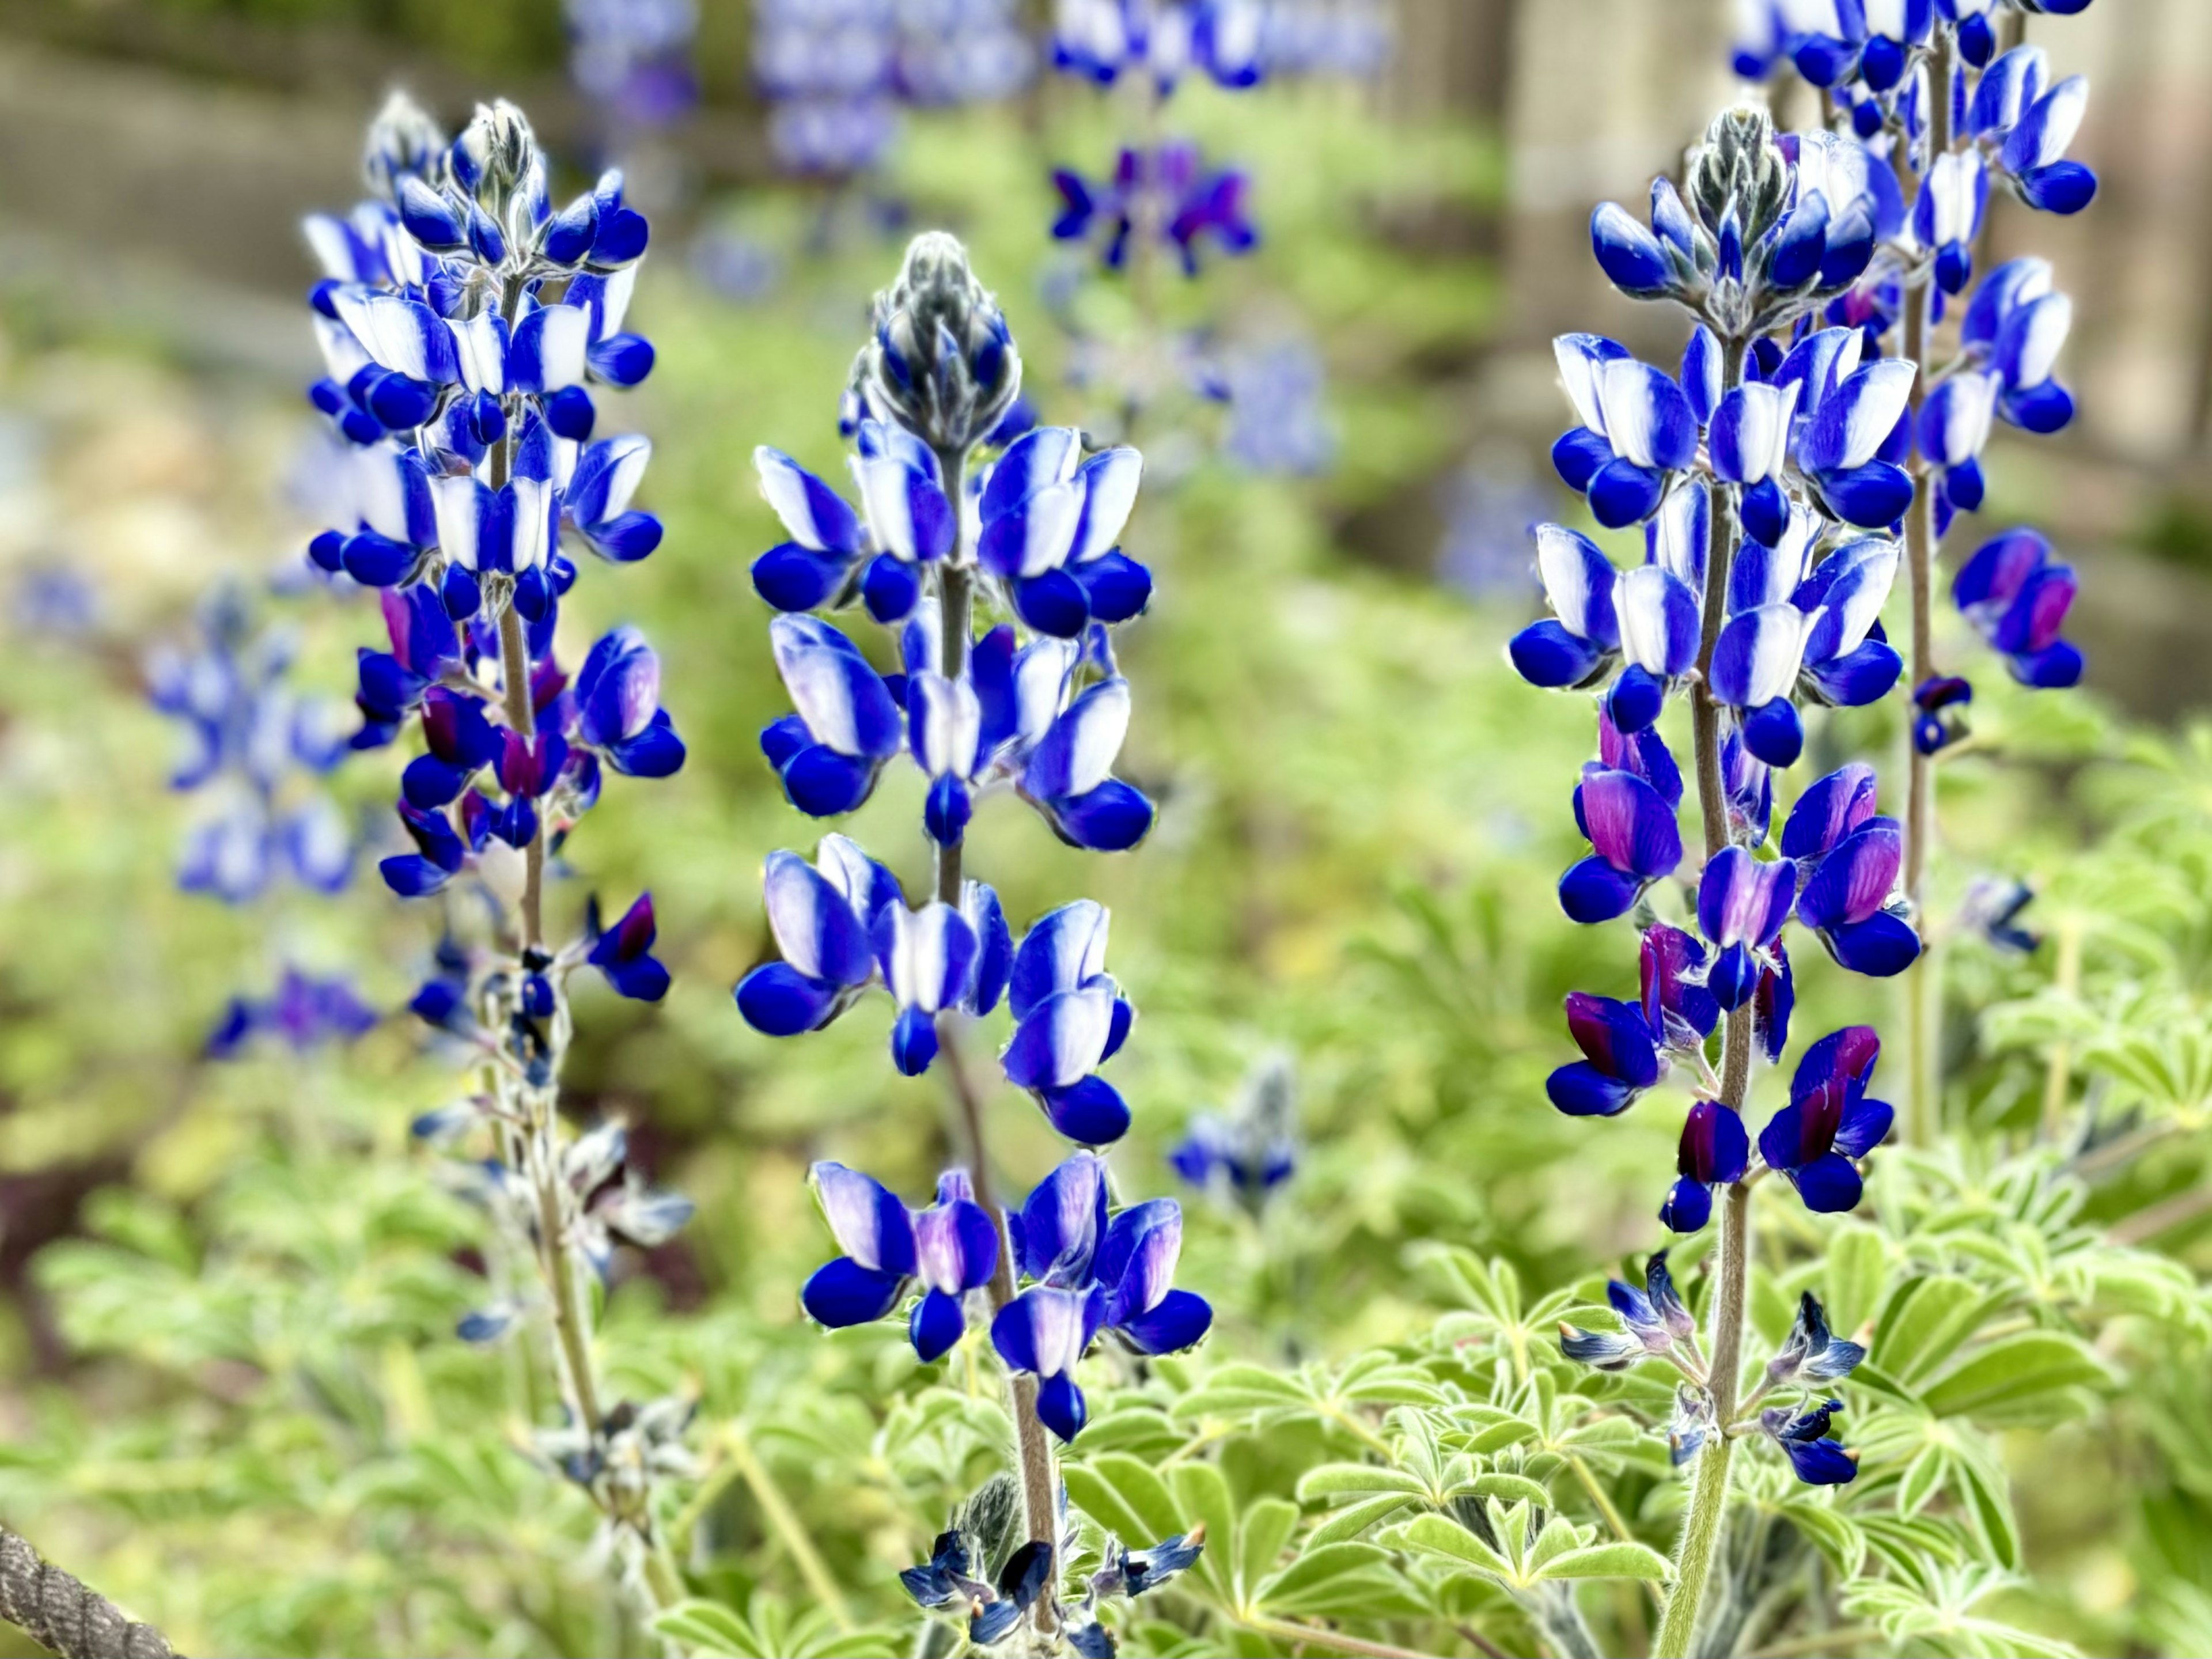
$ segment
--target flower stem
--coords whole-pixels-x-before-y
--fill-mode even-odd
[[[763,1516],[788,1552],[813,1597],[841,1632],[852,1629],[851,1617],[835,1579],[813,1544],[811,1535],[753,1448],[742,1424],[733,1419],[725,1425],[721,1437],[722,1449],[752,1493]]]
[[[953,1019],[939,1018],[940,1051],[960,1107],[970,1155],[971,1177],[976,1200],[994,1220],[1000,1243],[999,1260],[988,1292],[994,1312],[1013,1300],[1016,1268],[1005,1212],[996,1200],[991,1175],[982,1096],[966,1065]],[[1059,1549],[1058,1480],[1050,1440],[1037,1413],[1038,1381],[1033,1375],[1009,1373],[1009,1390],[1028,1539]],[[966,669],[972,635],[973,580],[964,549],[957,544],[939,567],[940,614],[940,673],[956,680]],[[963,893],[963,844],[957,842],[936,848],[936,896],[940,902],[957,907]],[[947,448],[938,452],[942,486],[958,522],[964,488],[964,453]],[[1048,1596],[1033,1605],[1031,1614],[1040,1635],[1049,1636],[1056,1626]]]
[[[1254,1633],[1275,1638],[1284,1642],[1368,1659],[1424,1659],[1416,1650],[1368,1641],[1297,1621],[1274,1619],[1257,1614],[1237,1615],[1237,1624]]]
[[[1939,1126],[1937,1053],[1941,1006],[1936,962],[1927,950],[1908,969],[1899,988],[1907,1000],[1911,1070],[1906,1132],[1913,1144],[1929,1145]],[[1936,674],[1932,647],[1934,570],[1938,545],[1933,471],[1923,454],[1914,461],[1915,494],[1906,515],[1905,545],[1911,612],[1910,686],[1915,690]],[[1906,744],[1908,798],[1905,836],[1904,889],[1924,939],[1929,936],[1923,909],[1924,875],[1935,830],[1935,759],[1913,740],[1908,711]],[[1903,356],[1919,368],[1910,400],[1914,422],[1930,384],[1927,368],[1929,291],[1933,271],[1926,267],[1908,274],[1903,284]],[[1951,46],[1948,34],[1939,27],[1930,70],[1929,163],[1951,148]],[[1899,181],[1917,191],[1911,167],[1899,160]]]
[[[1735,531],[1734,500],[1717,486],[1710,514],[1698,683],[1692,697],[1695,757],[1706,858],[1710,860],[1730,843],[1720,750],[1719,709],[1709,693],[1711,664],[1725,605]],[[1654,1659],[1687,1659],[1703,1595],[1723,1530],[1729,1486],[1731,1447],[1725,1432],[1716,1431],[1698,1456],[1692,1498],[1676,1551],[1674,1587],[1668,1595],[1653,1648]],[[1749,1256],[1749,1188],[1741,1182],[1726,1187],[1722,1196],[1717,1283],[1711,1313],[1711,1360],[1708,1380],[1716,1430],[1722,1431],[1735,1415],[1747,1297]],[[1747,1006],[1726,1016],[1719,1103],[1741,1115],[1747,1098],[1753,1032],[1753,1012]],[[1746,342],[1730,338],[1723,345],[1723,387],[1733,387],[1741,377]]]

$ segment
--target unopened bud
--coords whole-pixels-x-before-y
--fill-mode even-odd
[[[388,201],[395,198],[399,178],[428,176],[447,144],[445,135],[434,118],[404,90],[393,90],[368,128],[362,158],[363,177],[371,190]]]
[[[896,421],[940,453],[963,453],[994,429],[1019,392],[1020,359],[995,298],[973,276],[963,246],[950,234],[933,232],[917,236],[909,247],[897,283],[876,297],[873,337],[855,362],[854,383],[874,415]]]
[[[1779,217],[1786,204],[1790,178],[1789,165],[1776,141],[1771,117],[1763,106],[1746,103],[1721,112],[1709,126],[1705,140],[1691,155],[1687,182],[1690,198],[1707,226],[1717,233],[1733,206],[1743,242],[1756,242]]]

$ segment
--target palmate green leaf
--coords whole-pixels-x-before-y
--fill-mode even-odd
[[[1621,1541],[1570,1549],[1549,1558],[1532,1573],[1538,1581],[1607,1577],[1662,1582],[1671,1575],[1671,1565],[1657,1551],[1638,1543]]]
[[[1255,1588],[1274,1572],[1284,1547],[1299,1522],[1298,1506],[1280,1498],[1267,1497],[1247,1506],[1239,1518],[1237,1540],[1236,1600],[1240,1606],[1250,1601]]]
[[[1308,1548],[1296,1561],[1259,1585],[1253,1597],[1254,1608],[1277,1614],[1331,1618],[1376,1618],[1416,1617],[1430,1610],[1426,1603],[1411,1591],[1395,1568],[1389,1552],[1370,1544],[1340,1541]]]
[[[2021,1547],[2008,1484],[2001,1469],[1972,1452],[1962,1451],[1956,1460],[1957,1483],[1967,1499],[1967,1507],[1976,1531],[1989,1549],[1992,1560],[2008,1571],[2018,1571],[2023,1564]]]
[[[1416,1500],[1395,1494],[1388,1493],[1358,1502],[1331,1515],[1308,1534],[1308,1548],[1354,1539],[1399,1512]]]
[[[1974,1350],[1922,1392],[1927,1408],[1938,1416],[1972,1416],[1984,1420],[2044,1419],[2069,1414],[2065,1390],[2107,1386],[2114,1380],[2107,1369],[2080,1340],[2058,1331],[2029,1331],[2001,1339]]]
[[[1829,1240],[1825,1270],[1826,1312],[1832,1329],[1848,1334],[1876,1315],[1888,1275],[1887,1246],[1878,1229],[1853,1221],[1839,1227]]]
[[[1188,1529],[1197,1516],[1187,1514],[1182,1502],[1151,1465],[1126,1453],[1108,1453],[1063,1465],[1062,1475],[1071,1503],[1125,1542],[1146,1545]],[[1233,1541],[1224,1534],[1214,1544],[1218,1548]]]
[[[1236,1506],[1226,1480],[1218,1466],[1204,1462],[1187,1462],[1176,1466],[1170,1473],[1175,1499],[1185,1520],[1175,1529],[1188,1532],[1199,1524],[1205,1527],[1208,1546],[1192,1576],[1208,1587],[1215,1599],[1229,1606],[1237,1601],[1235,1577],[1239,1556],[1238,1522]]]
[[[1913,1386],[1929,1375],[1962,1344],[2002,1299],[1958,1275],[1937,1273],[1905,1280],[1892,1294],[1879,1320],[1870,1358],[1899,1382]]]
[[[697,1659],[782,1659],[782,1656],[801,1653],[823,1659],[860,1659],[896,1650],[906,1638],[882,1627],[837,1632],[827,1614],[817,1608],[806,1608],[793,1615],[778,1598],[761,1596],[755,1600],[755,1617],[744,1616],[722,1604],[695,1597],[661,1612],[653,1620],[655,1631]]]
[[[1855,1521],[1827,1502],[1805,1492],[1793,1492],[1776,1504],[1775,1510],[1820,1552],[1841,1579],[1856,1578],[1869,1551],[1865,1534]]]
[[[1476,1477],[1468,1489],[1480,1497],[1495,1497],[1509,1502],[1525,1502],[1541,1507],[1549,1507],[1553,1501],[1549,1490],[1539,1482],[1524,1476],[1504,1472],[1489,1472]]]
[[[1468,1568],[1509,1581],[1514,1577],[1513,1565],[1467,1528],[1443,1516],[1430,1514],[1418,1516],[1394,1532],[1395,1539],[1405,1547],[1433,1554]]]
[[[1170,1413],[1177,1420],[1187,1421],[1203,1417],[1285,1412],[1316,1412],[1316,1398],[1296,1379],[1252,1364],[1231,1364],[1212,1372],[1200,1387],[1177,1399]]]
[[[1306,1472],[1300,1479],[1297,1489],[1300,1500],[1310,1502],[1322,1498],[1350,1495],[1368,1496],[1381,1493],[1398,1493],[1417,1498],[1428,1496],[1428,1488],[1419,1478],[1404,1471],[1371,1464],[1334,1463],[1321,1465]]]
[[[1951,1472],[1951,1455],[1948,1446],[1932,1442],[1923,1446],[1911,1458],[1899,1482],[1895,1501],[1899,1513],[1910,1517],[1919,1513],[1933,1496],[1943,1489],[1948,1482]]]

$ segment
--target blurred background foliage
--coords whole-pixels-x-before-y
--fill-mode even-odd
[[[399,1008],[428,964],[422,921],[371,881],[337,901],[286,896],[236,908],[178,893],[172,877],[191,806],[167,790],[171,732],[144,703],[140,661],[219,576],[270,587],[313,527],[313,424],[298,400],[305,257],[234,285],[222,259],[172,269],[27,214],[0,233],[0,556],[12,625],[0,656],[0,1512],[51,1554],[199,1652],[598,1654],[653,1649],[588,1568],[591,1515],[515,1450],[540,1405],[526,1369],[463,1346],[449,1333],[481,1291],[475,1218],[407,1146],[406,1122],[453,1089],[403,1014],[346,1048],[213,1063],[201,1054],[224,1003],[283,966],[351,974],[380,1009]],[[1560,919],[1550,890],[1579,848],[1565,793],[1584,755],[1588,711],[1529,691],[1504,668],[1501,646],[1536,605],[1522,532],[1570,504],[1538,479],[1544,372],[1529,370],[1529,278],[1499,228],[1524,169],[1480,66],[1437,94],[1297,85],[1237,100],[1195,88],[1178,118],[1251,170],[1264,241],[1249,258],[1158,295],[1155,321],[1315,343],[1327,374],[1334,465],[1321,477],[1255,477],[1214,454],[1202,405],[1139,437],[1186,465],[1155,469],[1131,541],[1161,579],[1151,616],[1127,636],[1139,694],[1125,769],[1163,803],[1158,831],[1134,857],[1084,859],[1046,846],[1019,806],[995,803],[971,838],[1018,922],[1081,891],[1115,911],[1115,966],[1143,1019],[1116,1075],[1138,1126],[1120,1158],[1131,1180],[1167,1191],[1170,1146],[1196,1111],[1219,1108],[1269,1054],[1296,1060],[1303,1156],[1294,1181],[1260,1217],[1190,1193],[1183,1282],[1215,1300],[1216,1336],[1198,1356],[1126,1378],[1085,1453],[1163,1456],[1182,1443],[1166,1412],[1223,1366],[1332,1365],[1382,1352],[1431,1376],[1498,1329],[1494,1310],[1468,1314],[1465,1273],[1438,1273],[1439,1249],[1506,1264],[1530,1291],[1595,1288],[1594,1269],[1655,1242],[1652,1203],[1672,1168],[1669,1110],[1632,1113],[1608,1133],[1559,1117],[1541,1078],[1563,1056],[1559,1006],[1567,989],[1629,989],[1618,939]],[[870,1168],[909,1194],[950,1156],[951,1123],[929,1080],[900,1080],[880,1064],[881,1023],[866,1014],[803,1044],[771,1045],[735,1017],[727,991],[768,951],[757,871],[764,853],[811,843],[755,750],[757,730],[781,709],[749,562],[777,536],[749,464],[775,442],[818,468],[837,457],[834,398],[907,227],[943,224],[1000,291],[1047,418],[1071,418],[1047,165],[1097,167],[1112,145],[1111,112],[1077,88],[1047,83],[1022,104],[912,119],[890,166],[864,188],[834,194],[744,176],[756,151],[703,151],[690,204],[659,222],[635,313],[659,368],[623,412],[657,445],[647,504],[666,520],[664,548],[618,583],[585,584],[562,654],[623,620],[653,638],[691,763],[671,785],[613,790],[573,848],[560,915],[651,886],[677,987],[664,1006],[586,991],[568,1103],[579,1122],[627,1115],[643,1163],[696,1200],[689,1230],[617,1275],[606,1349],[618,1391],[641,1399],[690,1380],[705,1476],[678,1526],[678,1551],[703,1595],[741,1613],[715,1638],[733,1653],[909,1641],[895,1575],[997,1460],[1000,1431],[987,1375],[919,1371],[890,1333],[830,1338],[800,1322],[794,1291],[830,1248],[802,1184],[818,1156]],[[1978,881],[2025,879],[2043,945],[2025,957],[1963,934],[1949,945],[1945,1109],[1952,1152],[1876,1161],[1887,1274],[1929,1272],[1947,1246],[1897,1218],[2005,1214],[2020,1182],[2059,1183],[2094,1267],[2007,1282],[2030,1324],[2069,1322],[2094,1343],[2097,1370],[2058,1381],[1984,1444],[2017,1474],[2011,1621],[2099,1652],[2182,1653],[2212,1641],[2212,1419],[2207,1419],[2203,1279],[2212,1267],[2212,728],[2130,677],[2131,627],[2155,650],[2165,589],[2092,643],[2137,714],[2107,695],[2031,700],[1984,678],[1975,742],[1946,769],[1936,888],[1948,910]],[[0,6],[0,75],[158,73],[223,102],[301,96],[293,36],[377,42],[419,85],[522,93],[558,79],[564,46],[544,0],[159,0],[159,4]],[[1299,1476],[1363,1449],[1327,1413],[1264,1416],[1210,1434],[1238,1499],[1297,1499]],[[325,590],[267,591],[260,603],[301,633],[300,674],[343,697],[354,647],[375,638],[373,608]],[[698,58],[712,134],[751,120],[741,6],[705,7]],[[683,252],[696,224],[748,238],[781,279],[740,301],[715,291]],[[1892,992],[1804,963],[1800,1022],[1900,1024]],[[854,832],[913,879],[915,781],[895,774]],[[1017,1190],[1050,1166],[1057,1143],[1018,1099],[992,1102],[996,1147]],[[1204,1602],[1144,1639],[1188,1651],[1279,1651]],[[1893,710],[1836,715],[1814,729],[1815,760],[1895,753]],[[396,759],[368,755],[336,775],[348,808],[383,835]],[[301,204],[254,195],[223,210],[266,246]],[[1081,283],[1081,315],[1110,333],[1135,301],[1124,290]],[[1663,1547],[1668,1483],[1633,1485],[1630,1518]],[[1778,1237],[1765,1313],[1820,1239]],[[1976,1651],[1956,1632],[1899,1626],[1899,1651]],[[1998,494],[2032,506],[2049,483],[1996,467]],[[2168,504],[2160,532],[2188,560],[2193,508]],[[2074,550],[2094,596],[2107,567],[2105,543]],[[1534,1641],[1496,1598],[1470,1611]],[[295,111],[343,129],[369,106]],[[1632,1590],[1606,1617],[1642,1628]]]

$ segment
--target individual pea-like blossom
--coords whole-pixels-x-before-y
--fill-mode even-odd
[[[921,1291],[908,1314],[908,1338],[922,1363],[934,1362],[957,1344],[966,1329],[965,1297],[988,1284],[999,1263],[1000,1237],[990,1215],[975,1201],[966,1170],[948,1170],[939,1178],[935,1202],[924,1210],[911,1210],[874,1179],[834,1161],[814,1164],[810,1182],[842,1255],[813,1273],[800,1294],[808,1316],[831,1329],[877,1322],[890,1314],[915,1287]]]
[[[1823,778],[1807,790],[1793,808],[1780,842],[1784,862],[1792,862],[1800,879],[1795,920],[1817,935],[1835,961],[1851,971],[1875,977],[1893,976],[1920,955],[1921,943],[1894,889],[1903,853],[1901,832],[1896,822],[1876,812],[1874,770],[1856,762]]]
[[[362,998],[343,975],[318,976],[288,963],[280,974],[275,992],[266,998],[234,997],[206,1039],[204,1053],[211,1059],[233,1059],[247,1053],[258,1039],[271,1038],[300,1054],[330,1043],[348,1043],[374,1028],[380,1018]]]
[[[1769,1407],[1760,1413],[1760,1428],[1786,1455],[1798,1480],[1809,1486],[1846,1485],[1856,1477],[1858,1454],[1829,1436],[1832,1417],[1844,1408],[1840,1401],[1828,1400],[1806,1411],[1794,1414],[1784,1407]]]
[[[176,879],[185,891],[209,893],[234,904],[249,902],[287,878],[312,890],[335,893],[349,881],[356,857],[355,828],[319,781],[344,757],[348,748],[333,707],[298,692],[288,683],[296,645],[289,632],[279,626],[257,627],[244,594],[224,586],[199,608],[199,641],[192,648],[162,647],[149,654],[144,668],[151,704],[176,722],[183,742],[171,787],[198,796],[205,806],[187,831]]]
[[[1296,1171],[1297,1158],[1295,1066],[1286,1052],[1268,1055],[1251,1070],[1240,1085],[1232,1107],[1225,1113],[1201,1112],[1189,1119],[1185,1137],[1169,1154],[1169,1163],[1181,1178],[1195,1188],[1224,1197],[1251,1215],[1258,1216]]]
[[[2034,689],[2066,688],[2078,683],[2084,665],[2081,651],[2058,635],[2077,589],[2073,568],[2056,560],[2049,540],[2035,530],[2022,527],[2009,531],[1984,544],[1960,569],[1953,583],[1953,597],[1964,617],[2004,659],[2015,681]]]
[[[1824,1307],[1810,1291],[1802,1292],[1796,1316],[1784,1345],[1765,1368],[1770,1383],[1775,1385],[1830,1384],[1845,1379],[1866,1357],[1869,1330],[1861,1333],[1861,1340],[1844,1340],[1835,1336],[1829,1328]]]
[[[1559,1328],[1561,1348],[1567,1358],[1606,1370],[1622,1370],[1644,1358],[1668,1355],[1680,1343],[1686,1352],[1695,1351],[1695,1322],[1680,1297],[1662,1249],[1647,1260],[1642,1290],[1617,1279],[1607,1281],[1607,1300],[1621,1322],[1620,1331],[1594,1332],[1562,1322]]]
[[[1681,795],[1680,774],[1656,732],[1646,732],[1625,739],[1614,733],[1614,753],[1587,766],[1572,799],[1576,820],[1592,846],[1592,853],[1565,872],[1559,888],[1563,911],[1576,922],[1592,923],[1612,920],[1631,909],[1650,884],[1673,873],[1681,860],[1682,847],[1674,814]]]
[[[2028,956],[2039,948],[2042,936],[2020,921],[2021,914],[2037,896],[2030,884],[2014,878],[1980,878],[1971,885],[1958,920],[1962,932],[1978,936],[2001,951]]]
[[[1710,1219],[1713,1189],[1741,1181],[1748,1170],[1749,1141],[1739,1114],[1716,1100],[1702,1099],[1694,1103],[1686,1116],[1678,1146],[1678,1179],[1670,1188],[1659,1212],[1660,1220],[1671,1231],[1683,1234],[1700,1231]]]
[[[1880,1052],[1880,1040],[1871,1027],[1855,1026],[1828,1034],[1808,1048],[1793,1077],[1790,1103],[1778,1109],[1759,1135],[1759,1152],[1767,1166],[1787,1177],[1811,1211],[1832,1213],[1855,1208],[1863,1191],[1860,1163],[1887,1134],[1893,1121],[1893,1108],[1865,1094]]]
[[[1108,175],[1095,180],[1068,168],[1054,169],[1051,179],[1061,204],[1050,229],[1054,240],[1091,243],[1107,270],[1121,270],[1132,257],[1131,237],[1148,228],[1176,258],[1187,276],[1199,274],[1201,250],[1208,246],[1229,258],[1244,255],[1258,245],[1259,235],[1245,206],[1251,181],[1241,169],[1208,167],[1194,142],[1171,139],[1150,149],[1123,148]]]
[[[1912,738],[1918,753],[1931,756],[1969,735],[1966,710],[1973,696],[1972,684],[1962,677],[1936,675],[1914,689]]]
[[[1988,154],[1990,166],[2029,207],[2061,215],[2077,213],[2093,200],[2098,183],[2093,169],[2064,155],[2085,115],[2089,89],[2086,76],[2075,75],[2051,82],[2047,55],[2040,46],[2021,45],[1998,57],[1982,71],[1967,106],[1965,128]]]
[[[1074,1440],[1087,1419],[1087,1404],[1075,1376],[1078,1364],[1103,1332],[1142,1354],[1171,1353],[1194,1345],[1212,1325],[1212,1310],[1202,1297],[1171,1285],[1182,1239],[1181,1210],[1174,1200],[1150,1200],[1125,1208],[1101,1224],[1105,1200],[1103,1163],[1093,1154],[1079,1152],[1055,1170],[1024,1206],[1014,1241],[1020,1272],[1033,1281],[994,1317],[991,1339],[1010,1370],[1037,1376],[1039,1418],[1063,1442]]]

